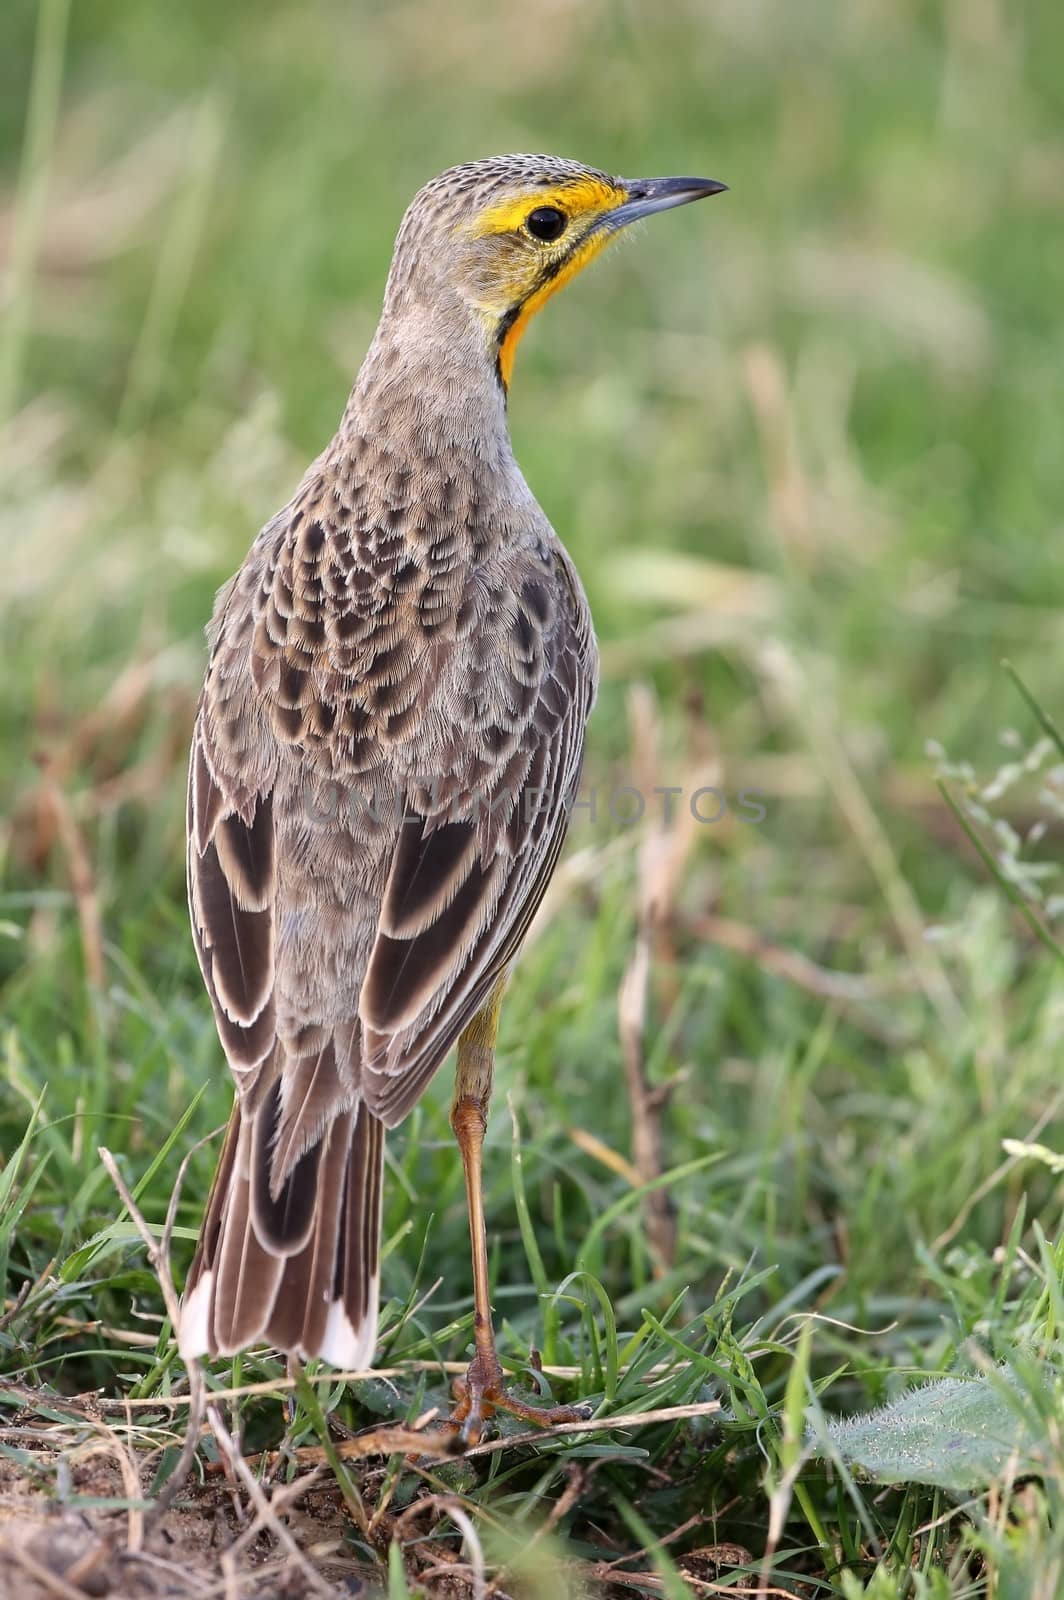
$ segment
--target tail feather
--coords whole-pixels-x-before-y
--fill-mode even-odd
[[[248,1168],[248,1153],[252,1140],[252,1128],[245,1123],[238,1136],[235,1168],[226,1205],[226,1217],[221,1236],[213,1295],[213,1338],[220,1352],[234,1353],[254,1342],[259,1336],[276,1296],[285,1260],[267,1250],[255,1230],[251,1212],[251,1186]]]
[[[314,1140],[279,1180],[275,1156],[277,1135],[281,1113],[281,1080],[278,1076],[254,1114],[251,1141],[251,1203],[254,1232],[265,1248],[284,1257],[299,1253],[312,1237],[321,1176],[318,1170],[324,1142],[321,1138]]]
[[[348,1163],[334,1261],[333,1291],[319,1353],[335,1365],[355,1367],[368,1365],[375,1344],[379,1286],[379,1261],[381,1194],[384,1142],[384,1125],[363,1106],[360,1115],[360,1125],[364,1118],[365,1138],[353,1142],[351,1158]]]
[[[333,1284],[335,1260],[341,1224],[341,1211],[348,1167],[352,1158],[352,1126],[356,1113],[347,1112],[336,1118],[324,1137],[314,1224],[311,1237],[303,1250],[289,1258],[266,1332],[267,1339],[280,1349],[313,1349],[321,1353]]]
[[[178,1339],[183,1357],[230,1355],[261,1340],[306,1359],[319,1356],[342,1368],[367,1367],[372,1359],[377,1329],[383,1125],[364,1105],[333,1117],[315,1154],[311,1227],[297,1226],[288,1251],[276,1234],[276,1214],[265,1216],[267,1238],[261,1238],[255,1222],[260,1208],[253,1203],[254,1115],[244,1116],[239,1104],[234,1107],[198,1247],[185,1286]]]

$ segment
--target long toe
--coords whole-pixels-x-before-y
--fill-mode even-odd
[[[588,1420],[593,1415],[593,1409],[587,1402],[570,1405],[539,1405],[527,1401],[506,1389],[492,1397],[493,1405],[536,1427],[547,1429],[562,1424]]]

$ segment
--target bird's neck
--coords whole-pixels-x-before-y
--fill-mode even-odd
[[[506,415],[506,398],[484,330],[469,308],[458,301],[440,304],[437,298],[430,307],[406,300],[400,308],[386,307],[351,393],[341,429],[383,443],[396,455],[407,449],[426,467],[437,457],[451,463],[463,457],[476,472],[506,475],[514,463]]]

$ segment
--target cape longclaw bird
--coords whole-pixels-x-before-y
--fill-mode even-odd
[[[497,1405],[546,1422],[572,1411],[539,1411],[506,1392],[492,1332],[481,1166],[502,986],[562,849],[597,681],[597,654],[589,610],[575,569],[520,472],[508,437],[506,399],[517,341],[533,312],[635,219],[721,191],[723,185],[693,177],[628,181],[552,156],[508,156],[457,166],[428,184],[411,203],[398,234],[381,319],[334,439],[308,470],[293,499],[262,529],[241,569],[219,594],[209,632],[210,658],[193,737],[188,804],[188,885],[197,953],[236,1088],[236,1101],[184,1296],[179,1339],[185,1358],[234,1353],[257,1341],[357,1371],[370,1365],[376,1342],[383,1138],[406,1115],[457,1040],[453,1124],[464,1164],[474,1265],[476,1350],[454,1414],[469,1440]]]

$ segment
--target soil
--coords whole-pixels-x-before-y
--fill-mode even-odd
[[[265,1530],[237,1559],[225,1559],[230,1546],[248,1524],[249,1513],[225,1481],[190,1484],[157,1526],[146,1531],[141,1513],[113,1504],[129,1499],[129,1486],[117,1464],[93,1443],[82,1460],[76,1452],[19,1451],[20,1460],[0,1458],[0,1600],[163,1600],[208,1600],[209,1595],[224,1600],[297,1600],[330,1592],[346,1600],[374,1600],[382,1592],[348,1540],[351,1527],[336,1489],[313,1487],[285,1522],[324,1587],[317,1587]],[[149,1496],[151,1469],[141,1477],[140,1493]]]

